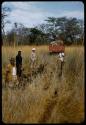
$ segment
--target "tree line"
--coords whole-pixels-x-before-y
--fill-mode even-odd
[[[9,32],[5,33],[4,28],[7,23],[11,23],[9,21],[5,22],[6,18],[8,15],[9,14],[5,14],[9,11],[10,13],[10,9],[2,8],[2,37],[3,45],[33,45],[31,44],[39,45],[48,44],[52,41],[58,40],[59,39],[63,40],[64,44],[68,45],[75,44],[83,44],[84,40],[84,21],[80,19],[75,18],[59,17],[58,18],[54,17],[48,17],[45,21],[45,23],[37,25],[37,26],[31,28],[27,27],[26,28],[23,24],[15,22],[13,27]]]

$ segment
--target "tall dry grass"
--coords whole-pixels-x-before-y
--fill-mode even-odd
[[[62,78],[58,77],[59,66],[56,60],[58,56],[54,55],[49,55],[48,50],[48,46],[41,46],[37,47],[35,46],[37,50],[37,66],[41,63],[48,63],[47,67],[46,68],[46,73],[39,75],[35,78],[31,84],[28,83],[27,87],[24,90],[18,89],[13,90],[9,88],[3,88],[2,91],[2,118],[3,122],[8,123],[80,123],[84,121],[84,48],[83,46],[75,47],[66,47],[65,52],[65,63],[63,69],[63,73]],[[5,81],[4,80],[5,67],[8,62],[9,57],[14,56],[18,53],[16,52],[21,49],[22,50],[23,64],[24,69],[25,68],[26,72],[29,72],[29,59],[32,47],[33,46],[23,46],[21,47],[16,47],[16,49],[14,49],[10,47],[2,47],[2,69],[3,79],[1,80]]]

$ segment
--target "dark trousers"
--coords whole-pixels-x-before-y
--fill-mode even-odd
[[[21,77],[22,71],[20,67],[17,67],[17,76],[20,77]]]
[[[63,62],[61,61],[60,73],[59,76],[62,76],[63,67],[64,63],[64,60]]]

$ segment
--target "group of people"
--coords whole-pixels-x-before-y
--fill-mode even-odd
[[[6,74],[5,77],[6,75],[5,82],[7,82],[12,85],[12,81],[13,81],[17,84],[19,84],[20,81],[22,76],[22,60],[21,51],[18,51],[18,53],[16,57],[16,60],[15,58],[11,58],[10,61],[11,62],[7,65],[6,70]],[[31,70],[34,70],[36,66],[35,63],[36,65],[36,49],[34,48],[32,48],[32,50],[30,58]],[[61,54],[60,52],[58,56],[61,63],[61,70],[60,75],[62,75],[62,68],[64,61],[64,53],[62,52]]]
[[[7,65],[6,69],[5,82],[8,83],[10,84],[8,85],[14,85],[11,83],[16,82],[14,83],[19,84],[20,81],[22,76],[22,60],[21,51],[18,51],[18,53],[16,57],[16,59],[12,57],[11,57],[9,61],[11,62]],[[36,49],[34,48],[32,48],[32,52],[30,58],[31,69],[33,70],[35,68],[36,56]]]

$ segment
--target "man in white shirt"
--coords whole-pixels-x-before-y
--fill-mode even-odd
[[[63,53],[59,53],[59,60],[62,62],[64,62],[64,53],[62,52]]]
[[[36,49],[34,48],[32,48],[32,52],[30,57],[31,65],[31,66],[32,71],[35,67],[36,63]]]
[[[59,76],[62,76],[62,73],[64,61],[64,52],[63,52],[59,53],[58,57],[59,55],[59,59],[61,62],[61,64]]]

